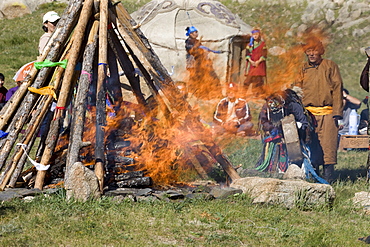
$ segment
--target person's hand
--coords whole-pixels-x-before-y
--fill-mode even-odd
[[[223,125],[224,129],[230,132],[236,132],[236,131],[238,127],[238,122],[234,121],[227,121],[229,122],[224,122]]]

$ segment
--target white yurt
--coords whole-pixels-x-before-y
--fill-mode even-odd
[[[163,64],[167,69],[174,81],[187,81],[185,40],[187,39],[185,28],[189,26],[194,26],[198,29],[202,44],[213,50],[223,51],[221,54],[210,53],[213,62],[213,66],[222,84],[231,81],[238,82],[242,81],[244,77],[245,59],[245,47],[249,39],[252,27],[243,22],[238,16],[234,14],[220,2],[211,0],[204,1],[200,0],[153,0],[142,7],[131,15],[136,22],[141,25],[140,29],[148,39],[151,45]]]

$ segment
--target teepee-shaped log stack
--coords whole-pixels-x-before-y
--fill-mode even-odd
[[[185,115],[183,126],[191,126],[191,132],[202,143],[202,147],[219,163],[230,178],[235,179],[240,178],[229,161],[215,143],[208,132],[200,122],[198,116],[183,97],[147,41],[121,3],[115,3],[109,0],[70,0],[68,6],[58,24],[43,53],[38,59],[40,68],[33,69],[13,96],[0,113],[0,129],[8,133],[8,136],[0,141],[0,170],[3,169],[0,179],[0,191],[8,186],[13,188],[22,171],[29,152],[33,146],[41,125],[48,126],[46,138],[40,141],[38,148],[39,157],[35,163],[37,173],[35,188],[42,189],[46,171],[55,151],[66,109],[71,105],[72,113],[66,163],[65,182],[69,177],[69,170],[72,165],[79,161],[80,151],[83,147],[93,144],[82,141],[82,136],[84,131],[87,97],[89,91],[94,80],[96,84],[96,111],[95,122],[96,130],[94,142],[95,158],[94,170],[100,184],[100,191],[103,189],[106,160],[105,141],[107,134],[105,128],[107,116],[106,107],[106,89],[104,85],[108,73],[111,78],[118,78],[118,65],[122,68],[138,104],[142,107],[144,112],[149,113],[151,108],[146,101],[142,92],[139,77],[135,75],[135,67],[139,69],[156,102],[161,104],[165,109],[164,117],[174,124],[177,120],[174,116],[180,114]],[[200,175],[205,175],[199,162],[193,157],[188,157]],[[47,114],[56,95],[57,101],[53,117],[47,120]],[[48,93],[42,95],[28,91],[28,87],[48,89]],[[51,67],[46,66],[41,62],[48,61],[57,62],[57,66]],[[24,128],[26,133],[20,135]],[[61,66],[67,61],[67,66]]]

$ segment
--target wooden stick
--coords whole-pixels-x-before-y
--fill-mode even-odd
[[[141,105],[145,105],[145,99],[140,87],[140,81],[139,77],[135,76],[135,69],[125,50],[119,40],[116,34],[113,29],[109,29],[108,35],[108,39],[110,46],[125,74],[125,75],[129,82],[137,101]]]
[[[86,146],[82,141],[82,137],[84,129],[85,115],[86,111],[87,95],[92,78],[93,70],[93,65],[94,57],[97,45],[98,32],[99,22],[95,21],[89,35],[88,41],[85,49],[83,57],[84,57],[82,68],[82,72],[80,78],[77,92],[73,110],[72,125],[70,138],[67,157],[65,179],[65,185],[67,189],[69,182],[69,178],[68,174],[71,166],[75,163],[79,161],[79,152],[82,147]]]
[[[93,0],[86,0],[83,5],[81,12],[81,14],[76,27],[74,31],[74,41],[72,45],[70,58],[68,61],[68,63],[63,80],[57,104],[56,115],[59,119],[63,111],[61,109],[65,108],[67,104],[67,101],[70,90],[72,78],[74,74],[75,67],[77,63],[78,58],[80,54],[79,50],[80,51],[85,33],[86,27],[91,16],[93,3]]]
[[[47,165],[49,162],[55,148],[58,137],[58,133],[60,125],[62,114],[66,106],[69,95],[72,91],[71,86],[75,81],[73,77],[77,78],[75,67],[77,63],[78,58],[80,54],[80,49],[82,45],[83,39],[87,25],[92,13],[93,0],[86,0],[82,8],[80,17],[77,24],[73,34],[73,42],[71,47],[70,56],[64,76],[60,91],[59,96],[57,103],[57,107],[54,114],[54,118],[51,124],[47,139],[47,143],[43,154],[40,163],[43,165]],[[46,171],[38,171],[35,183],[35,188],[42,189],[44,182]]]
[[[104,130],[103,128],[106,124],[106,114],[105,110],[106,106],[105,101],[105,96],[104,83],[106,79],[107,65],[108,61],[107,56],[107,50],[108,46],[107,39],[108,17],[108,0],[100,0],[100,12],[99,35],[99,47],[98,70],[98,75],[96,101],[96,135],[95,158],[95,173],[98,179],[99,183],[100,191],[103,192],[104,178],[105,155],[104,154]]]

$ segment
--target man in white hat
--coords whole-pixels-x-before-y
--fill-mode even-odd
[[[39,52],[40,56],[41,55],[49,39],[54,31],[57,24],[60,18],[60,16],[54,11],[48,11],[43,17],[43,25],[42,27],[45,32],[40,38],[39,43],[39,48],[38,46]]]

